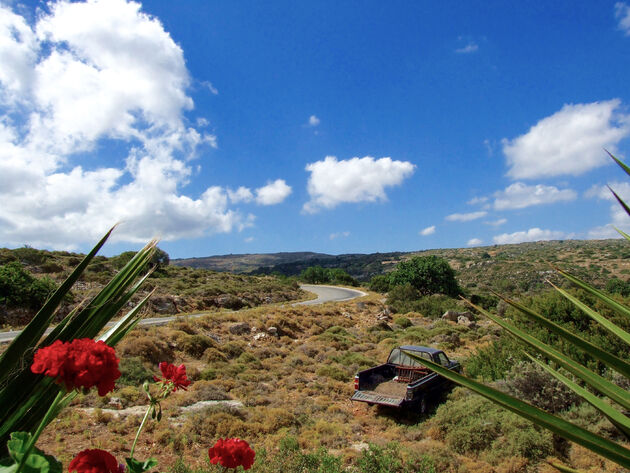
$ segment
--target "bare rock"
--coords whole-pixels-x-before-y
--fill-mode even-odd
[[[278,331],[277,327],[272,326],[267,328],[267,333],[273,336],[278,336]]]
[[[448,310],[443,314],[441,318],[444,320],[448,320],[456,323],[460,314],[456,311],[452,310]]]
[[[254,340],[257,341],[262,340],[268,337],[268,335],[267,334],[263,332],[258,332],[260,333],[256,333],[253,337]]]
[[[249,324],[245,322],[240,322],[242,323],[237,323],[233,324],[228,328],[229,332],[236,335],[240,335],[244,334],[249,333],[251,332],[251,328]]]
[[[109,408],[110,408],[118,410],[123,409],[123,405],[121,399],[117,397],[111,397],[108,403]]]

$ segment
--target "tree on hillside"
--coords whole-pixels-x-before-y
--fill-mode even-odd
[[[416,256],[406,261],[400,262],[394,271],[389,274],[390,286],[397,286],[409,284],[417,290],[422,295],[427,295],[439,293],[455,297],[461,293],[461,291],[455,278],[455,273],[446,260],[442,258],[433,255],[431,256]]]

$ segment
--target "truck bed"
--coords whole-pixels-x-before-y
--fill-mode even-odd
[[[409,385],[408,380],[414,385],[429,375],[421,371],[417,370],[405,370],[405,367],[396,367],[389,365],[385,365],[373,370],[368,377],[368,383],[363,387],[355,392],[351,399],[353,400],[396,407],[400,407],[405,400]]]

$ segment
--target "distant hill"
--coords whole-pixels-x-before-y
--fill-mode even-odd
[[[281,253],[257,254],[234,254],[178,259],[171,259],[170,264],[190,267],[208,269],[216,271],[242,273],[248,273],[253,272],[262,267],[273,267],[277,265],[289,264],[297,262],[306,262],[316,259],[329,257],[333,256],[324,254],[311,252],[279,252]]]
[[[368,281],[372,276],[390,271],[401,261],[416,255],[436,255],[447,259],[457,273],[457,278],[462,286],[470,289],[488,287],[507,293],[534,290],[543,285],[553,264],[572,272],[599,286],[603,286],[608,278],[615,277],[628,280],[630,273],[630,247],[624,239],[603,240],[560,240],[469,248],[425,250],[427,251],[332,255],[309,252],[215,256],[202,258],[171,260],[172,264],[200,267],[221,271],[240,272],[254,274],[267,274],[278,273],[288,276],[298,275],[304,268],[317,265],[328,268],[341,268],[360,281]]]

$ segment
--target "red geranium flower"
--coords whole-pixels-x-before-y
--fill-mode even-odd
[[[115,457],[108,452],[100,449],[87,449],[80,452],[70,463],[68,469],[69,472],[76,471],[79,473],[120,473],[124,472],[124,466],[119,464],[118,463]]]
[[[41,348],[35,353],[31,369],[32,373],[45,375],[55,378],[59,384],[63,383],[68,390],[79,388],[89,389],[96,386],[100,397],[114,390],[115,382],[121,375],[118,366],[119,360],[116,356],[114,349],[101,341],[95,341],[89,338],[75,339],[70,342],[64,342],[57,340],[50,346]]]
[[[236,468],[241,464],[245,470],[248,470],[253,465],[255,457],[255,453],[246,441],[236,438],[231,438],[223,439],[219,438],[213,447],[210,448],[208,453],[212,464],[219,464],[226,468]]]
[[[179,367],[167,362],[162,362],[158,364],[164,378],[163,380],[155,376],[154,377],[154,381],[166,383],[170,381],[173,383],[173,391],[175,391],[179,388],[185,390],[191,383],[191,381],[187,379],[185,366],[182,363]]]

